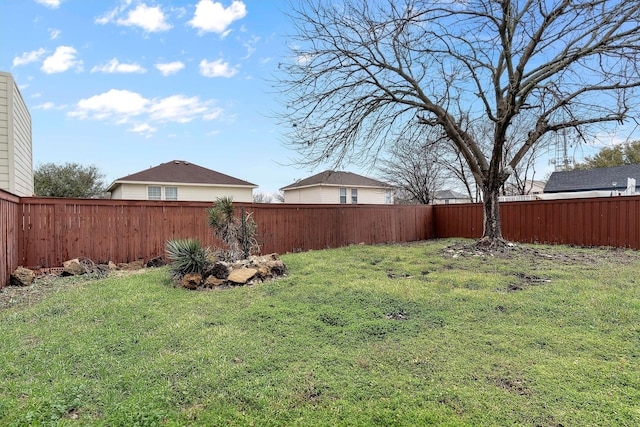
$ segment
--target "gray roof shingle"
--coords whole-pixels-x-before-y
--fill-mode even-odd
[[[280,190],[288,190],[297,188],[321,185],[343,186],[364,187],[387,188],[391,188],[391,186],[383,182],[350,172],[327,170],[289,185],[281,188]]]
[[[622,190],[626,189],[627,183],[627,178],[635,178],[638,186],[640,183],[640,165],[628,165],[608,168],[599,168],[587,170],[578,170],[558,172],[553,172],[550,177],[544,189],[544,193],[573,192],[582,191],[611,190],[615,189]]]
[[[189,162],[180,160],[174,160],[118,179],[110,186],[109,191],[117,184],[134,181],[145,182],[161,182],[187,184],[203,184],[218,185],[247,186],[256,187],[256,185],[246,181],[209,169],[205,168]]]
[[[435,192],[435,199],[443,200],[446,199],[462,199],[460,200],[470,199],[469,195],[467,195],[451,190],[440,190]]]

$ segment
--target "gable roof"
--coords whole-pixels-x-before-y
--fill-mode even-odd
[[[434,197],[436,199],[442,200],[447,199],[459,199],[470,200],[469,196],[462,193],[451,190],[440,190],[435,192]]]
[[[174,160],[115,180],[106,191],[111,191],[116,185],[135,182],[140,183],[163,183],[188,184],[200,184],[222,186],[246,186],[255,188],[257,185],[251,183],[210,169],[205,168],[189,162],[180,160]]]
[[[626,189],[627,183],[627,178],[635,178],[640,185],[640,165],[628,165],[608,168],[599,168],[587,170],[577,170],[552,173],[544,189],[544,193],[569,192],[603,190]]]
[[[385,188],[391,188],[391,186],[383,182],[350,172],[328,170],[298,181],[282,188],[279,190],[288,190],[316,186],[339,186],[362,187]]]

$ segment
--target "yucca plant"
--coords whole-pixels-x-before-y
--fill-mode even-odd
[[[241,218],[235,216],[231,197],[223,197],[217,199],[212,207],[207,209],[208,219],[208,225],[213,229],[214,235],[220,239],[227,247],[220,251],[222,258],[228,261],[234,261],[245,257],[252,252],[259,252],[259,247],[256,242],[255,237],[257,226],[250,213]]]
[[[171,276],[175,279],[180,279],[189,273],[198,273],[203,274],[208,265],[208,255],[209,249],[202,246],[197,240],[189,239],[173,239],[166,242],[166,250],[168,259],[171,261],[169,268]]]

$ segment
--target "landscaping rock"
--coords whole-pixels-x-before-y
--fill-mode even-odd
[[[68,260],[63,263],[63,270],[62,274],[69,276],[82,275],[86,273],[86,270],[84,266],[78,258]]]
[[[195,290],[202,282],[202,275],[198,273],[188,273],[182,278],[181,282],[181,286],[185,288]]]
[[[214,276],[209,276],[205,279],[204,284],[204,286],[208,288],[212,288],[223,285],[228,282],[224,279],[221,279]]]
[[[258,272],[258,270],[254,268],[239,268],[231,271],[228,277],[228,281],[232,282],[236,284],[245,284],[251,280]]]
[[[138,270],[143,268],[144,264],[142,259],[141,259],[128,263],[118,263],[117,265],[118,269],[123,270]]]
[[[167,265],[161,256],[157,256],[157,257],[151,259],[147,261],[148,262],[144,265],[148,268],[157,267],[161,267],[165,265]]]
[[[275,253],[263,256],[252,256],[247,259],[237,261],[230,263],[219,260],[210,259],[211,264],[204,273],[203,275],[186,275],[177,285],[190,289],[201,289],[205,288],[214,289],[221,289],[241,285],[250,285],[262,281],[275,278],[286,274],[286,266],[280,259],[279,254]]]
[[[222,261],[216,261],[208,271],[206,275],[214,277],[218,279],[227,279],[229,275],[229,268],[228,264]]]
[[[267,266],[268,268],[272,277],[282,276],[282,275],[286,274],[286,267],[284,263],[280,260],[276,260],[268,261]]]
[[[31,285],[35,279],[35,273],[31,270],[20,266],[10,275],[10,279],[9,284],[13,286],[20,286],[22,287]]]

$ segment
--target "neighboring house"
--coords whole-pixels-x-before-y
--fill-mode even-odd
[[[472,199],[467,195],[451,190],[439,190],[441,191],[436,191],[433,199],[432,204],[451,204],[472,203]]]
[[[533,180],[526,180],[524,183],[524,194],[520,194],[520,189],[516,188],[516,186],[510,183],[505,189],[506,195],[499,196],[499,202],[520,201],[539,200],[539,195],[544,193],[545,181]]]
[[[525,194],[534,195],[540,194],[544,193],[545,185],[546,187],[546,183],[545,181],[535,180],[528,180],[526,181],[525,182]]]
[[[10,73],[0,72],[0,188],[17,196],[34,196],[34,181],[32,151],[32,136],[31,117],[15,81]]]
[[[284,194],[284,203],[321,204],[393,204],[393,188],[389,185],[377,180],[349,172],[328,170],[299,181],[280,189]]]
[[[539,196],[546,199],[551,198],[596,197],[629,194],[636,194],[640,193],[640,165],[628,165],[608,168],[598,168],[586,170],[577,170],[558,172],[553,172],[550,177],[544,189],[544,194]],[[635,180],[635,185],[627,191],[629,179]]]
[[[507,196],[526,195],[534,195],[543,193],[546,183],[545,181],[535,180],[526,180],[523,184],[524,189],[524,193],[522,195],[520,189],[516,187],[513,183],[507,183],[505,190]]]
[[[181,160],[174,160],[149,169],[120,178],[114,181],[107,190],[113,199],[142,200],[169,200],[192,201],[213,201],[221,197],[232,197],[235,202],[253,202],[253,190],[257,185]]]

